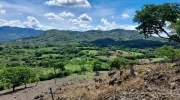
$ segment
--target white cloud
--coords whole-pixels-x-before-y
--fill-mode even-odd
[[[0,12],[1,14],[5,14],[6,12],[6,10],[3,10],[1,3],[0,5]]]
[[[53,13],[47,13],[42,16],[49,18],[47,19],[51,20],[53,19],[54,20],[64,20],[64,19],[57,15]]]
[[[74,14],[73,14],[69,12],[63,11],[65,12],[60,13],[59,16],[64,17],[74,17]]]
[[[126,19],[130,17],[129,16],[128,14],[122,14],[121,17],[122,19]]]
[[[70,30],[74,31],[78,31],[78,28],[73,26],[73,27],[70,28]]]
[[[83,14],[79,16],[78,19],[82,21],[88,21],[86,22],[92,21],[92,18],[86,14]]]
[[[47,30],[52,29],[54,28],[50,26],[42,25],[35,17],[29,16],[28,16],[26,21],[22,22],[18,20],[12,20],[8,21],[3,19],[0,19],[0,26],[7,26],[14,27],[29,28],[33,28],[39,30]]]
[[[24,28],[25,27],[22,22],[21,22],[18,20],[12,20],[8,21],[3,19],[0,19],[0,26],[6,26],[15,27],[19,27]]]
[[[84,14],[80,15],[77,19],[69,19],[69,22],[76,26],[77,27],[81,28],[83,30],[90,30],[94,29],[93,26],[90,25],[90,23],[92,20],[93,19],[86,14]]]
[[[27,21],[23,22],[23,25],[28,28],[33,28],[39,30],[46,30],[53,29],[53,27],[40,24],[40,23],[35,17],[29,16],[27,17]]]
[[[48,5],[62,6],[67,7],[91,7],[90,3],[86,0],[51,0],[44,2]]]
[[[119,28],[120,29],[131,30],[135,30],[135,27],[137,26],[133,25],[118,25],[114,22],[108,22],[108,20],[104,18],[102,18],[101,21],[101,25],[99,25],[94,29],[99,30],[110,30]]]

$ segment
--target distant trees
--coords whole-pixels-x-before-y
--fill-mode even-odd
[[[165,57],[173,61],[174,60],[178,59],[179,57],[180,59],[180,50],[176,49],[173,48],[173,46],[169,46],[165,45],[161,47],[160,47],[155,50],[155,53],[160,56]]]
[[[100,61],[96,60],[93,62],[92,63],[93,71],[95,71],[97,77],[98,75],[99,77],[99,72],[101,68],[101,66],[102,66]]]
[[[65,64],[61,62],[59,62],[54,64],[54,68],[59,70],[59,74],[61,72],[63,76],[63,72],[65,71]]]
[[[180,43],[180,19],[179,21],[180,15],[180,4],[178,3],[163,3],[165,4],[158,5],[152,4],[144,5],[140,11],[136,11],[136,14],[133,20],[133,21],[138,23],[140,25],[135,28],[141,33],[139,34],[143,34],[147,37],[152,36],[150,35],[155,34],[162,38],[168,39],[169,40],[173,40],[179,43]],[[168,32],[167,29],[168,27],[170,31],[171,29],[171,32]],[[162,33],[166,34],[166,37],[161,34]]]
[[[125,68],[128,64],[129,61],[127,59],[123,58],[117,58],[113,59],[110,63],[110,67],[111,69],[114,68],[121,70],[121,68]]]

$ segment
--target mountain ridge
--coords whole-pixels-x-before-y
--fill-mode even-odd
[[[45,31],[40,30],[36,30],[31,28],[27,28],[13,27],[7,26],[4,26],[0,27],[0,41],[9,41],[17,39],[22,38],[33,36],[36,36],[43,33]]]

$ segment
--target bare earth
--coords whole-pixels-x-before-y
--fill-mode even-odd
[[[35,97],[39,95],[43,96],[43,98],[44,98],[48,97],[50,92],[49,88],[52,88],[53,93],[54,92],[59,88],[67,85],[71,85],[78,82],[85,81],[88,79],[78,78],[80,79],[73,77],[69,77],[67,78],[60,78],[56,80],[56,83],[55,85],[54,82],[55,82],[52,78],[52,80],[44,81],[39,82],[37,86],[35,88],[36,83],[28,84],[27,86],[29,87],[26,89],[24,89],[24,86],[17,87],[15,92],[12,92],[12,89],[1,91],[0,92],[0,100],[34,100]]]

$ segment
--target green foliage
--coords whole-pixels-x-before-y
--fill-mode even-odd
[[[136,14],[133,20],[133,21],[138,23],[139,25],[139,26],[135,28],[139,31],[140,31],[140,33],[145,35],[147,37],[152,36],[150,35],[155,34],[159,36],[160,37],[165,38],[171,40],[173,40],[179,43],[180,43],[180,25],[178,20],[180,15],[180,4],[178,3],[163,3],[165,4],[158,5],[152,4],[144,5],[140,11],[136,11]],[[171,28],[175,30],[177,34],[174,34],[168,33],[164,27],[168,26],[167,25],[167,22],[173,25],[169,28]],[[161,37],[161,33],[165,33],[167,36],[167,38],[162,36]]]
[[[164,56],[171,60],[174,60],[179,58],[180,56],[180,51],[175,49],[171,46],[164,45],[164,46],[157,48],[155,52],[157,55],[164,57]]]
[[[101,62],[97,60],[94,60],[96,61],[92,62],[93,71],[99,71],[103,68],[101,68],[102,66]]]
[[[11,68],[5,68],[3,71],[2,77],[4,82],[6,82],[8,84],[12,84],[13,90],[14,92],[15,87],[16,87],[22,84],[23,83],[25,84],[25,88],[26,88],[26,84],[28,83],[30,79],[35,77],[36,75],[34,71],[29,68],[23,67],[13,67]]]
[[[110,63],[110,67],[111,69],[114,68],[119,69],[126,68],[127,64],[128,66],[129,60],[122,57],[118,58],[116,58],[111,61]]]
[[[113,59],[110,63],[110,68],[112,69],[113,68],[120,69],[121,63],[120,65],[120,60],[117,58]]]

